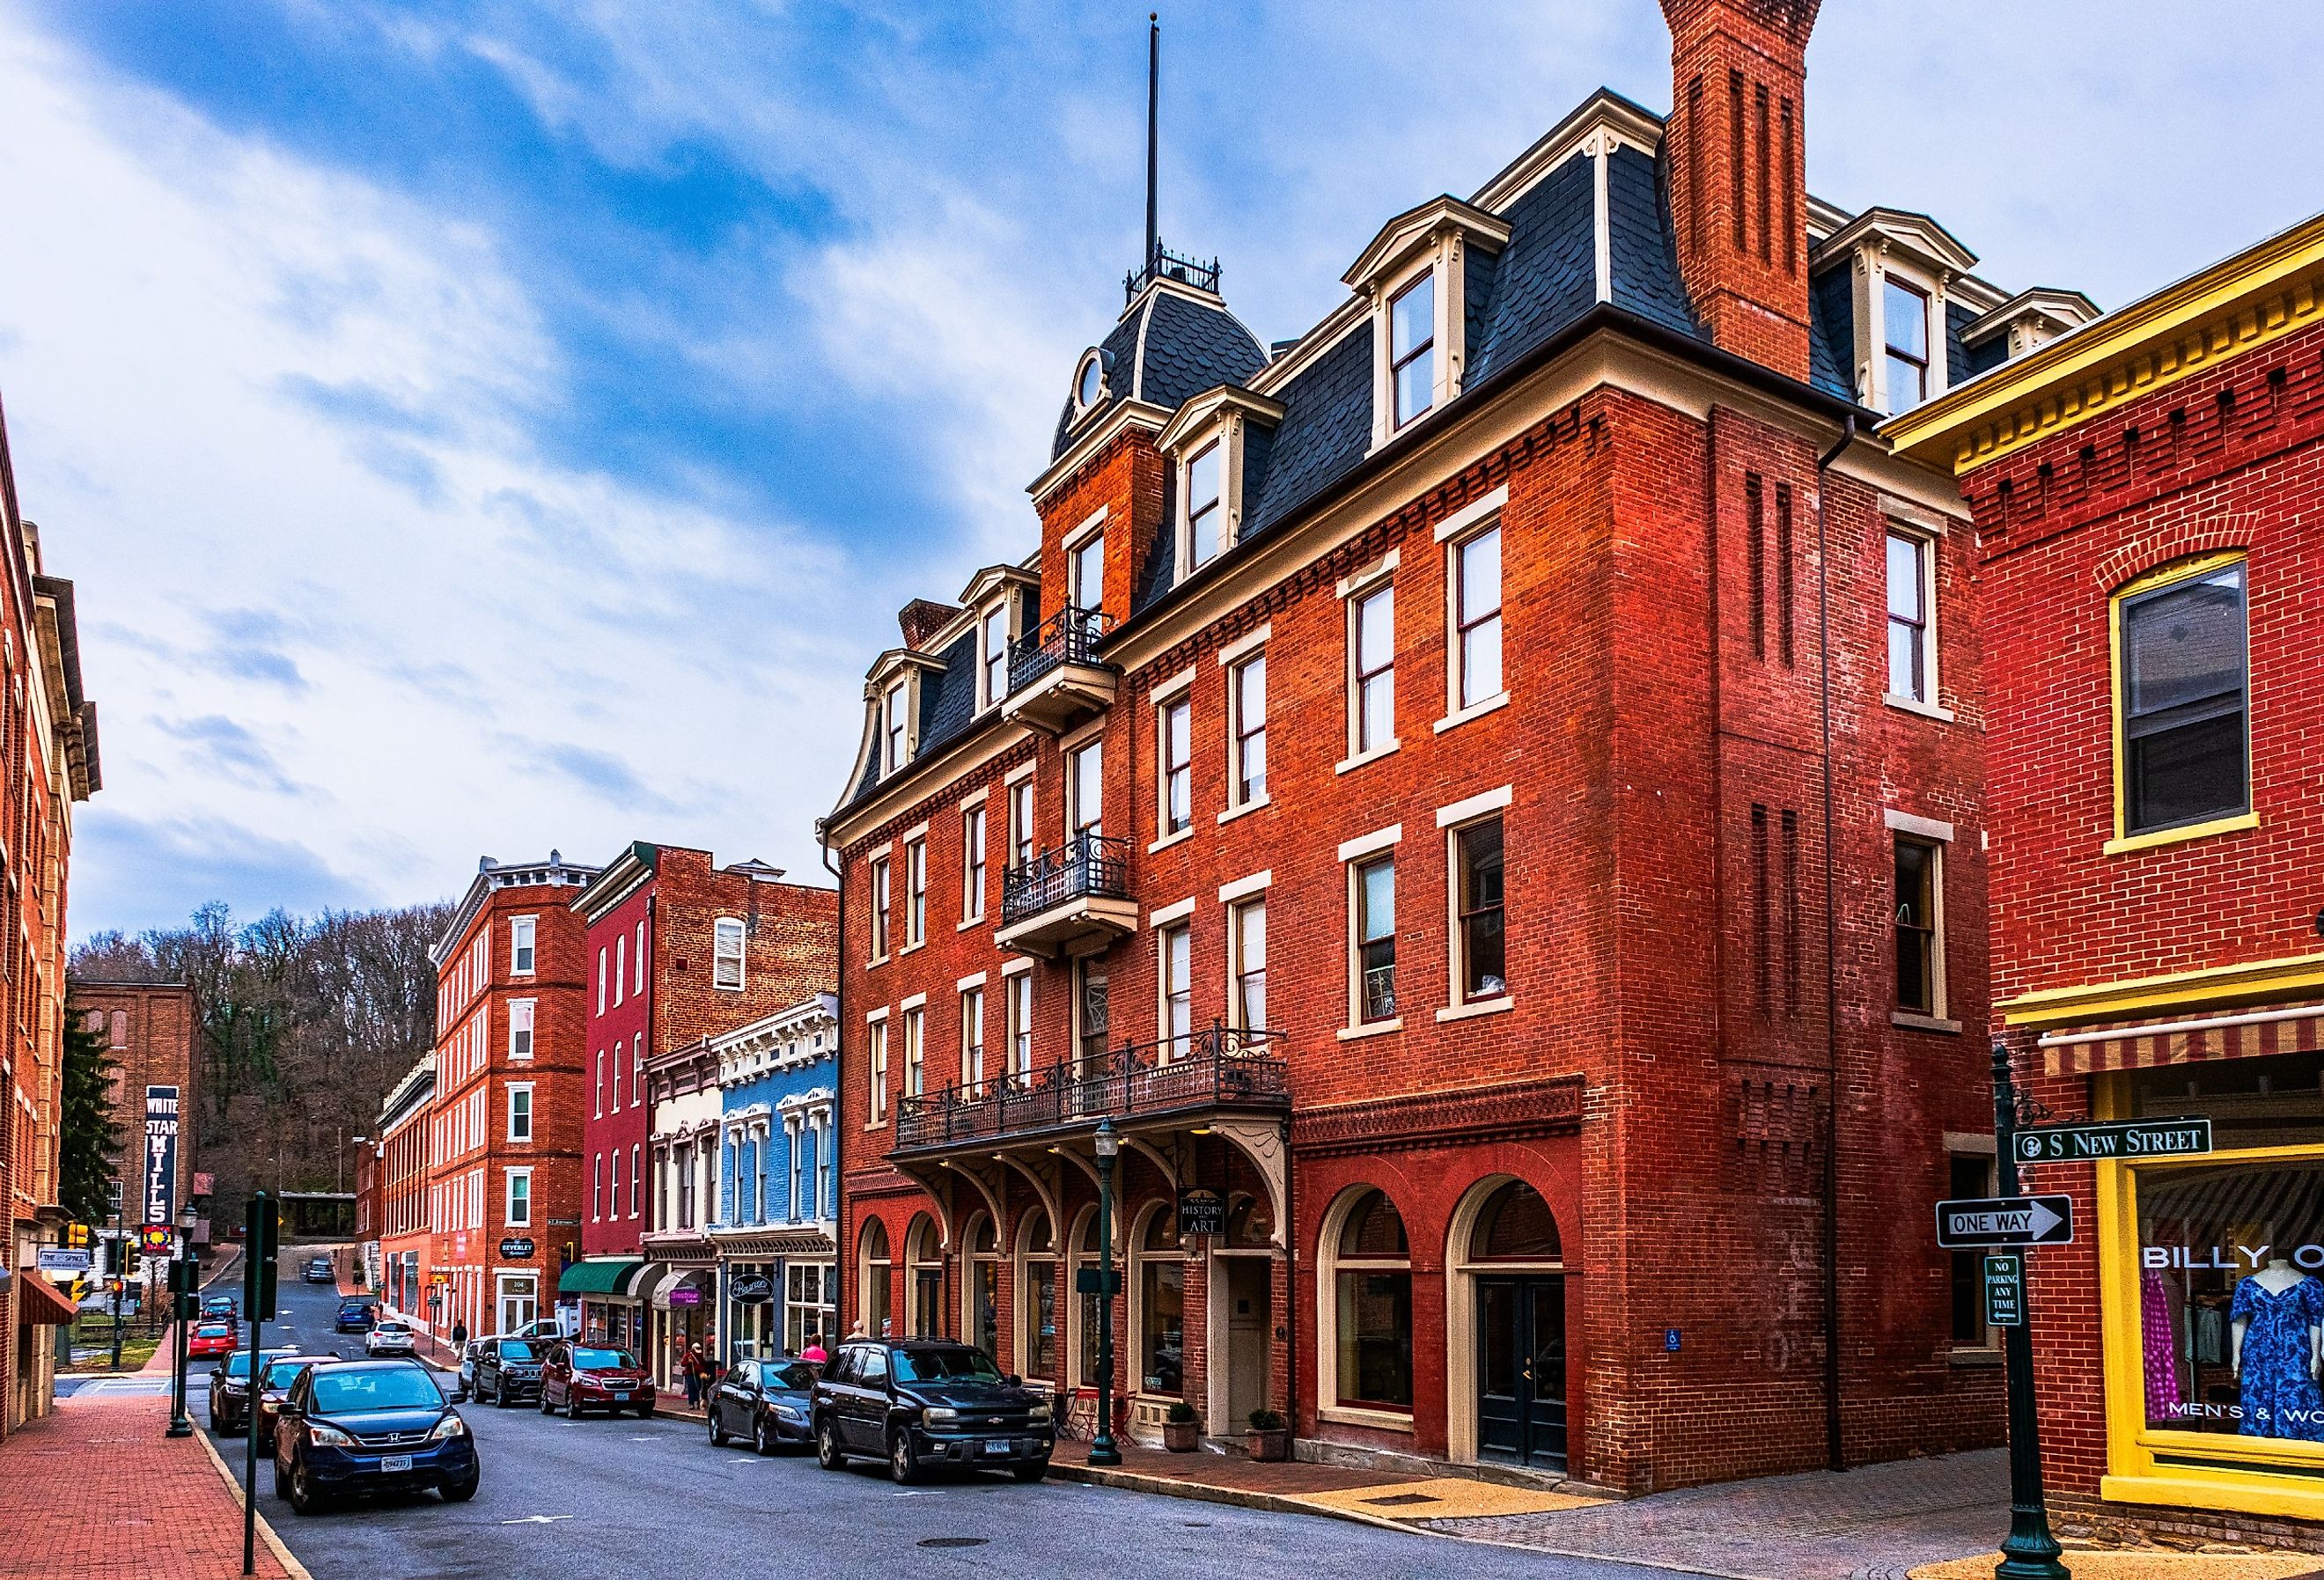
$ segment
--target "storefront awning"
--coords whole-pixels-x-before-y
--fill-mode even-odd
[[[2312,1051],[2324,1048],[2324,1003],[2048,1033],[2039,1039],[2049,1075],[2080,1075],[2224,1058]]]
[[[69,1326],[76,1320],[78,1313],[72,1301],[45,1278],[36,1273],[27,1272],[17,1275],[14,1282],[20,1293],[20,1320],[25,1323],[56,1326]]]
[[[567,1266],[559,1279],[558,1292],[559,1296],[601,1294],[632,1298],[647,1269],[660,1266],[638,1259],[583,1261]]]
[[[678,1305],[690,1306],[706,1303],[711,1286],[712,1274],[706,1268],[671,1269],[654,1288],[650,1304],[659,1308],[668,1310]],[[678,1293],[681,1290],[690,1291],[696,1298],[689,1300]]]

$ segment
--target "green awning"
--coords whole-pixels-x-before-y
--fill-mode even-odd
[[[641,1259],[587,1260],[568,1265],[562,1273],[557,1289],[559,1295],[595,1294],[628,1295],[637,1276],[648,1264]]]

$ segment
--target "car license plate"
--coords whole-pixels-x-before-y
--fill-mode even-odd
[[[612,1393],[613,1400],[617,1402],[628,1402],[631,1398],[631,1392],[624,1391],[618,1391]]]
[[[410,1472],[413,1466],[413,1455],[391,1455],[383,1456],[381,1463],[381,1470],[385,1473]]]
[[[1010,1439],[1003,1438],[985,1439],[983,1452],[989,1455],[1005,1455],[1012,1451],[1013,1444]]]

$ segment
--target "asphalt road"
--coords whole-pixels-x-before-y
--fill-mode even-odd
[[[272,1495],[270,1472],[261,1465],[258,1492],[266,1518],[318,1580],[505,1580],[599,1575],[723,1576],[779,1573],[807,1577],[1125,1575],[1217,1580],[1221,1575],[1297,1574],[1304,1580],[1399,1580],[1457,1576],[1493,1580],[1634,1580],[1676,1572],[1489,1548],[1305,1516],[1277,1514],[1052,1481],[1024,1487],[995,1474],[896,1488],[877,1465],[825,1474],[805,1453],[761,1459],[746,1451],[711,1449],[704,1428],[685,1420],[545,1417],[530,1405],[505,1411],[474,1403],[462,1407],[484,1461],[482,1491],[466,1505],[444,1504],[434,1494],[349,1505],[301,1520]],[[285,1321],[267,1327],[264,1344],[295,1344],[304,1352],[360,1355],[360,1337],[332,1335],[333,1290],[283,1281]],[[207,1369],[197,1369],[191,1397],[207,1428]],[[218,1439],[229,1465],[241,1465],[242,1441]]]

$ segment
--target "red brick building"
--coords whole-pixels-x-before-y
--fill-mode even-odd
[[[364,1149],[375,1178],[376,1212],[363,1247],[370,1287],[379,1294],[383,1306],[415,1320],[426,1318],[432,1236],[430,1174],[434,1136],[430,1113],[436,1087],[438,1053],[429,1051],[387,1094],[379,1116],[376,1134]],[[359,1183],[359,1215],[364,1198]]]
[[[103,1038],[115,1068],[112,1085],[113,1113],[124,1141],[110,1193],[130,1235],[144,1222],[149,1178],[144,1124],[150,1087],[175,1096],[182,1116],[174,1148],[176,1166],[168,1181],[171,1209],[190,1200],[196,1163],[196,1067],[193,1056],[195,1008],[191,989],[182,984],[95,982],[74,978],[69,984],[69,1004],[89,1031]]]
[[[586,1022],[589,1067],[585,1136],[586,1191],[581,1261],[565,1273],[560,1293],[580,1301],[584,1328],[611,1343],[646,1348],[645,1312],[656,1291],[659,1269],[645,1261],[641,1238],[653,1228],[650,1187],[640,1172],[650,1169],[647,1065],[657,1054],[724,1034],[831,988],[835,977],[835,892],[783,880],[783,871],[752,860],[719,868],[706,850],[636,842],[623,850],[572,898],[572,908],[586,928],[591,994]]]
[[[40,1246],[59,1244],[65,1219],[60,1197],[60,1112],[65,1006],[66,903],[74,807],[101,788],[96,703],[83,692],[73,582],[45,574],[40,529],[21,515],[4,425],[0,421],[0,910],[8,923],[0,932],[0,1437],[28,1418],[47,1413],[53,1400],[53,1335],[74,1317],[69,1306],[35,1270]]]
[[[2077,1198],[2077,1240],[2029,1256],[2047,1484],[2072,1524],[2126,1521],[2319,1546],[2324,1528],[2324,1404],[2312,1376],[2311,1335],[2324,1322],[2324,653],[2313,629],[2324,593],[2324,222],[2310,221],[2103,318],[1886,427],[1901,451],[1953,473],[1976,514],[1987,708],[1995,1002],[2035,1118],[2209,1116],[2216,1150],[2207,1157],[2036,1165],[2029,1185]]]
[[[1975,257],[1925,216],[1833,208],[1803,184],[1803,56],[1814,4],[1672,3],[1675,116],[1600,92],[1467,200],[1441,196],[1389,220],[1348,271],[1346,302],[1296,340],[1268,347],[1227,311],[1214,267],[1153,253],[1115,327],[1078,362],[1035,500],[1038,553],[977,573],[954,605],[915,601],[869,678],[862,753],[825,836],[843,864],[844,1320],[966,1334],[1032,1378],[1093,1384],[1094,1302],[1070,1293],[1095,1256],[1093,1132],[1102,1116],[1120,1132],[1118,1343],[1136,1433],[1183,1399],[1222,1437],[1260,1406],[1287,1411],[1305,1453],[1518,1465],[1629,1491],[1994,1442],[2002,1425],[1997,1355],[1927,1228],[1930,1205],[1990,1162],[1979,686],[1966,518],[1950,479],[1895,459],[1871,426],[2089,313],[2066,292],[2010,297],[1968,272]]]
[[[434,1089],[429,1110],[431,1238],[425,1276],[444,1298],[424,1315],[439,1336],[459,1323],[474,1336],[511,1330],[548,1312],[562,1268],[578,1259],[586,1200],[582,1159],[586,1107],[588,980],[586,929],[569,901],[596,869],[567,862],[553,849],[546,862],[500,864],[486,858],[432,956],[440,974]]]

